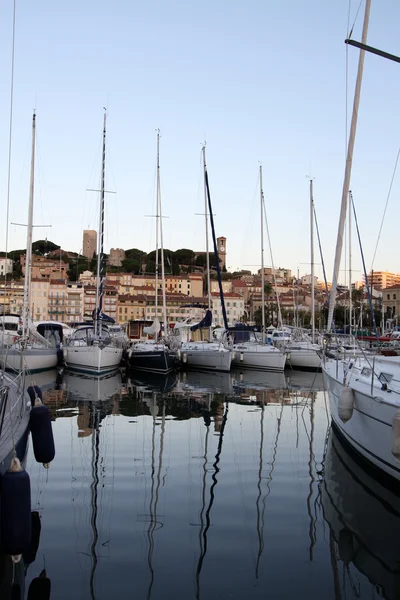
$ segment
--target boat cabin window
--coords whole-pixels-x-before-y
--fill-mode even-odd
[[[381,383],[390,383],[393,378],[393,376],[394,375],[382,372],[381,372],[377,379],[379,379]]]
[[[371,369],[367,367],[363,367],[363,369],[361,371],[361,375],[368,377],[370,377],[372,373],[372,369]]]
[[[9,323],[5,322],[5,323],[0,325],[0,328],[3,328],[3,325],[6,331],[18,331],[18,323]]]

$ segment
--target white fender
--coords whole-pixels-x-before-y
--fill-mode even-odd
[[[395,458],[400,461],[400,409],[398,409],[392,420],[392,442],[391,451]]]
[[[338,414],[340,419],[344,422],[346,422],[352,417],[354,405],[354,394],[352,388],[345,386],[340,395],[338,403]]]

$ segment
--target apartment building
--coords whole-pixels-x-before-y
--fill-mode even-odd
[[[33,255],[32,260],[32,278],[38,278],[47,279],[54,278],[67,280],[67,271],[70,265],[59,259],[54,259],[41,256],[37,256]],[[23,274],[25,275],[26,261],[26,255],[24,254],[20,256],[20,262]]]
[[[400,274],[396,274],[391,272],[377,271],[373,271],[368,274],[368,281],[370,286],[372,286],[378,290],[382,290],[391,287],[400,285]],[[365,286],[365,276],[363,276],[362,281]]]
[[[224,294],[224,298],[228,325],[231,326],[240,321],[244,314],[244,301],[243,297],[236,293],[231,292],[231,293]],[[221,302],[219,294],[213,293],[212,295],[212,301],[213,323],[216,326],[223,327],[224,325]]]
[[[4,276],[4,275],[12,273],[13,269],[13,260],[8,258],[0,258],[0,276]]]

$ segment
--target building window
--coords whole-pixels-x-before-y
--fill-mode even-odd
[[[390,300],[390,294],[387,294],[387,299]]]
[[[396,300],[396,294],[393,294],[393,299]]]

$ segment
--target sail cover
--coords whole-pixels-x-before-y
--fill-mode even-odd
[[[207,310],[205,315],[203,319],[197,324],[193,325],[190,329],[191,331],[195,331],[200,328],[203,328],[210,327],[212,323],[212,314],[211,310]]]
[[[154,336],[159,333],[159,332],[161,328],[158,318],[155,318],[151,326],[143,328],[143,333]]]

